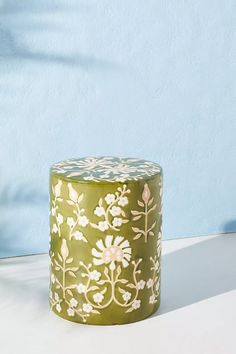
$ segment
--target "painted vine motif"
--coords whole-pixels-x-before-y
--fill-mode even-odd
[[[109,228],[116,231],[119,231],[122,224],[126,223],[130,220],[125,219],[126,214],[122,208],[128,204],[128,199],[127,195],[130,191],[124,183],[122,187],[118,187],[116,193],[108,193],[104,198],[100,198],[97,205],[94,210],[94,214],[98,217],[103,219],[97,223],[90,222],[90,224],[93,228],[97,228],[101,231],[105,231],[109,229]]]
[[[157,221],[150,223],[150,213],[157,212],[157,205],[147,183],[144,184],[140,200],[137,200],[138,210],[131,210],[132,221],[128,219],[124,209],[129,203],[130,190],[126,184],[122,184],[112,193],[108,193],[99,199],[93,210],[94,220],[89,219],[83,206],[84,194],[77,191],[71,183],[64,183],[63,188],[66,192],[66,198],[62,194],[62,181],[58,179],[52,187],[51,212],[52,221],[51,226],[51,234],[57,235],[60,240],[60,252],[51,253],[51,282],[50,301],[51,307],[58,313],[65,310],[69,317],[78,316],[84,323],[93,314],[100,315],[101,311],[113,303],[120,307],[126,313],[137,310],[141,305],[140,292],[146,288],[149,292],[149,304],[152,305],[158,302],[160,293],[160,266],[159,261],[161,253],[161,231],[157,237],[157,249],[154,256],[149,258],[150,266],[150,274],[146,279],[141,276],[142,258],[132,259],[132,251],[129,241],[116,233],[112,235],[107,235],[97,241],[96,246],[91,249],[91,263],[82,262],[69,255],[70,243],[72,239],[89,243],[84,230],[89,226],[103,232],[110,230],[119,232],[122,225],[129,222],[141,220],[144,227],[136,227],[131,225],[134,240],[142,238],[146,244],[150,236],[154,236],[155,228]],[[62,202],[68,204],[69,215],[65,217],[60,212],[60,206]],[[122,271],[129,266],[131,278],[127,279]],[[160,197],[162,193],[162,179],[160,179]]]
[[[96,266],[105,265],[104,270],[100,271],[93,267],[92,263],[87,264],[80,262],[78,267],[69,265],[74,261],[73,257],[69,257],[69,251],[66,240],[62,239],[61,248],[57,255],[51,254],[51,283],[55,285],[56,292],[50,292],[50,306],[60,313],[62,309],[62,303],[66,304],[67,308],[67,314],[71,317],[77,315],[85,322],[87,317],[89,317],[91,313],[96,314],[100,314],[100,310],[107,308],[112,302],[124,309],[126,313],[136,310],[141,307],[141,301],[139,298],[139,292],[145,288],[145,281],[138,278],[142,271],[138,267],[142,260],[140,259],[131,261],[131,255],[132,251],[128,240],[125,240],[123,236],[119,236],[107,235],[104,242],[101,239],[96,242],[96,248],[92,248],[93,264]],[[122,269],[130,266],[130,261],[133,268],[132,273],[132,282],[122,276]],[[84,301],[80,303],[75,298],[74,291],[83,294]],[[76,273],[80,270],[82,278],[86,281],[77,283],[77,277]],[[69,286],[67,281],[68,277],[70,277]],[[75,282],[71,282],[71,277]],[[116,290],[118,290],[119,296],[118,295]]]
[[[144,186],[142,194],[142,201],[138,200],[137,199],[137,204],[143,209],[139,210],[131,210],[131,213],[133,216],[132,220],[135,221],[140,220],[142,217],[144,220],[144,229],[141,229],[137,227],[132,227],[132,230],[137,234],[132,239],[136,240],[143,236],[144,238],[145,243],[147,243],[149,235],[150,236],[154,236],[153,228],[154,229],[156,225],[156,219],[149,227],[149,214],[157,209],[157,205],[154,201],[154,197],[151,197],[151,195],[149,187],[147,183]]]

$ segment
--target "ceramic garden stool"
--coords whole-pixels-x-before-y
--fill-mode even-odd
[[[160,303],[160,267],[162,214],[161,210],[162,180],[162,171],[160,165],[148,161],[130,158],[98,157],[88,157],[68,160],[57,163],[52,166],[50,172],[50,261],[51,265],[50,288],[50,307],[58,315],[64,318],[75,322],[101,325],[124,324],[144,319],[156,311]]]

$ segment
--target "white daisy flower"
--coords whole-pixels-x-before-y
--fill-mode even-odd
[[[77,285],[77,290],[79,294],[85,293],[86,289],[86,286],[83,284],[81,283]]]
[[[112,224],[114,227],[118,227],[122,225],[122,218],[118,218],[116,217],[112,220]]]
[[[101,273],[96,270],[95,270],[89,273],[89,275],[90,279],[93,280],[98,281],[101,275]]]
[[[71,298],[70,301],[70,306],[72,307],[76,307],[78,305],[78,301],[74,298]]]
[[[108,205],[114,202],[115,200],[115,195],[113,194],[108,193],[105,197],[105,200]]]
[[[100,217],[105,214],[105,209],[103,207],[99,206],[97,206],[94,211],[94,214]]]
[[[138,289],[140,290],[144,289],[145,283],[145,281],[144,280],[140,280],[137,284]]]
[[[131,296],[131,293],[129,292],[125,292],[122,296],[124,300],[125,301],[126,301],[130,300]]]
[[[128,240],[124,240],[124,236],[118,236],[114,237],[111,235],[107,235],[105,239],[105,244],[101,239],[96,242],[96,245],[98,249],[94,248],[92,250],[92,255],[94,256],[93,261],[94,265],[108,264],[111,270],[115,270],[115,262],[121,262],[123,267],[127,267],[131,258],[131,250],[130,245]]]
[[[78,224],[82,226],[82,227],[86,227],[86,226],[89,222],[87,217],[85,216],[79,216],[78,219]]]
[[[93,296],[94,302],[97,303],[101,303],[104,298],[104,295],[100,293],[95,293]]]
[[[119,205],[123,207],[128,204],[128,198],[126,196],[122,196],[119,198],[118,205]]]
[[[84,312],[89,313],[92,311],[93,307],[88,303],[84,303],[82,307]]]
[[[107,221],[100,221],[98,224],[98,226],[99,230],[103,231],[108,230],[109,226]]]
[[[133,309],[137,309],[140,308],[141,302],[141,300],[135,300],[132,304]]]
[[[151,288],[153,285],[153,280],[151,278],[147,281],[146,286],[147,284],[147,288]]]
[[[68,316],[74,316],[75,314],[75,313],[74,309],[70,308],[68,308],[67,311]]]
[[[121,208],[116,206],[112,206],[112,208],[110,210],[110,214],[113,216],[117,216],[121,214]]]

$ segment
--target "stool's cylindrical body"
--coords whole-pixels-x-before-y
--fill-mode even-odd
[[[160,270],[162,205],[161,201],[162,187],[162,171],[159,165],[148,161],[135,159],[106,157],[92,158],[88,157],[63,161],[52,166],[50,173],[50,252],[51,266],[50,289],[50,306],[55,313],[66,319],[81,323],[107,325],[128,323],[144,319],[156,311],[160,303]]]

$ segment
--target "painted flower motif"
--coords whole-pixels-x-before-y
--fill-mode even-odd
[[[61,190],[62,182],[60,179],[56,185],[55,185],[54,189],[54,193],[55,197],[59,197],[61,193]]]
[[[86,289],[86,286],[84,284],[80,283],[77,285],[77,290],[79,294],[81,294],[85,293]]]
[[[51,215],[54,216],[56,215],[56,209],[57,208],[53,207],[51,209]]]
[[[67,311],[68,316],[74,316],[75,314],[75,312],[73,308],[68,308]]]
[[[132,304],[132,308],[135,309],[136,309],[140,308],[141,302],[141,300],[135,300]]]
[[[52,229],[52,233],[57,233],[58,229],[56,224],[53,224]]]
[[[87,242],[87,241],[82,232],[78,231],[77,230],[74,234],[74,238],[77,240],[82,240],[86,242]]]
[[[56,310],[59,312],[61,312],[61,308],[60,304],[56,304]]]
[[[115,176],[115,181],[124,183],[128,178],[129,180],[129,174],[121,174],[120,176],[116,177]]]
[[[64,238],[62,241],[61,252],[61,254],[64,261],[68,256],[69,254],[69,252],[66,241]]]
[[[55,276],[52,272],[51,274],[51,281],[54,285],[55,281]]]
[[[104,298],[104,295],[100,293],[95,293],[93,296],[94,302],[97,303],[101,303]]]
[[[67,223],[70,228],[71,228],[75,225],[75,221],[74,221],[73,217],[67,217]]]
[[[57,219],[58,225],[61,225],[63,222],[63,216],[59,213],[58,212]]]
[[[59,296],[58,293],[56,293],[55,292],[54,297],[57,302],[59,300]]]
[[[68,183],[69,195],[70,199],[75,203],[76,203],[78,199],[78,195],[77,191],[73,188],[71,183]]]
[[[86,226],[89,222],[88,218],[85,216],[78,216],[78,224],[83,227],[87,227]]]
[[[109,226],[108,222],[106,221],[101,221],[98,223],[98,227],[100,231],[104,231],[108,230]]]
[[[124,300],[125,301],[129,301],[131,297],[131,293],[129,292],[125,292],[122,296]]]
[[[124,240],[124,236],[118,236],[114,237],[111,235],[107,235],[105,239],[105,244],[101,239],[96,242],[96,247],[97,245],[98,250],[94,248],[92,250],[92,255],[94,256],[93,261],[94,265],[108,264],[111,270],[115,269],[115,262],[121,262],[123,267],[127,267],[131,258],[131,249],[128,240]]]
[[[137,284],[138,289],[140,289],[140,290],[144,289],[145,285],[145,281],[144,280],[140,280]]]
[[[99,206],[97,206],[94,211],[94,214],[100,217],[105,214],[105,209],[103,207]]]
[[[118,218],[116,217],[112,220],[112,224],[114,227],[118,227],[122,225],[122,218]]]
[[[82,307],[84,312],[89,313],[92,311],[93,307],[88,303],[84,303]]]
[[[98,281],[101,275],[101,273],[96,270],[93,270],[93,271],[89,273],[89,276],[91,280],[93,280]]]
[[[155,295],[151,295],[149,299],[149,303],[152,304],[156,303],[155,302]]]
[[[147,282],[146,286],[147,284],[147,288],[151,288],[153,285],[153,279],[150,278]]]
[[[148,202],[150,198],[150,190],[147,183],[144,185],[143,193],[142,194],[142,198],[145,203],[149,203]]]
[[[71,302],[69,302],[71,307],[76,307],[78,305],[78,301],[74,298],[71,298],[70,301]]]
[[[105,197],[105,200],[108,205],[114,202],[115,200],[115,195],[113,194],[108,193]]]
[[[119,198],[118,205],[119,205],[123,207],[128,204],[128,198],[126,196],[122,196]]]
[[[110,208],[110,213],[112,216],[116,216],[120,215],[122,210],[121,209],[121,208],[116,206],[112,206],[111,210]]]

